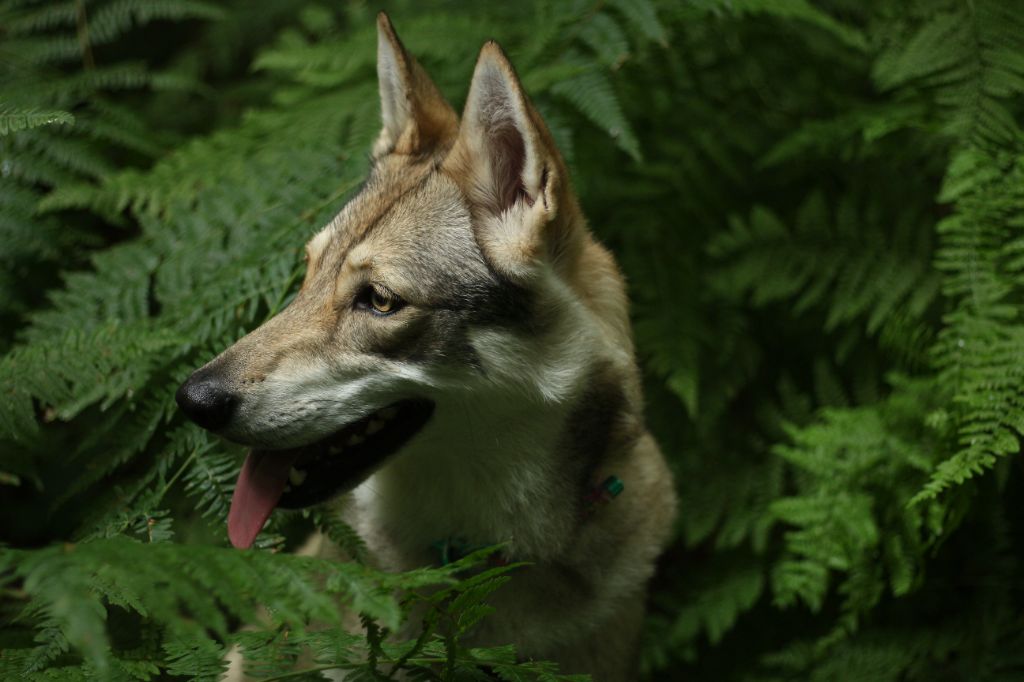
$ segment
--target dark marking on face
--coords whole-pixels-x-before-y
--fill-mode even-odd
[[[451,291],[447,297],[420,313],[420,318],[410,323],[378,352],[392,359],[426,363],[430,362],[469,366],[482,370],[480,360],[470,341],[470,330],[492,327],[498,327],[526,332],[532,325],[531,320],[535,306],[535,296],[524,288],[486,278],[473,281],[461,280],[460,285]]]

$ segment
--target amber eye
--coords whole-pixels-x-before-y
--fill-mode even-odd
[[[375,311],[384,314],[392,312],[395,306],[394,301],[391,297],[385,295],[378,291],[374,290],[371,294],[370,302]]]
[[[360,302],[362,306],[369,309],[376,315],[384,316],[392,314],[401,308],[404,303],[401,298],[392,292],[378,285],[371,285],[365,289]]]

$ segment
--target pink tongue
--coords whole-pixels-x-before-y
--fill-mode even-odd
[[[228,517],[228,535],[233,546],[242,550],[250,547],[266,522],[288,483],[288,475],[295,459],[282,452],[271,453],[250,451],[244,464],[234,491]]]

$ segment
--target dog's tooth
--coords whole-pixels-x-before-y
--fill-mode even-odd
[[[366,430],[366,434],[372,435],[380,431],[384,427],[385,423],[382,419],[373,418],[367,423]]]
[[[289,479],[290,483],[296,486],[301,486],[308,475],[307,471],[293,467],[289,471]]]
[[[378,412],[379,416],[385,420],[389,420],[394,418],[397,414],[398,411],[396,407],[391,406],[382,409]]]
[[[360,434],[352,434],[349,438],[347,444],[350,446],[358,445],[364,441],[364,437]]]

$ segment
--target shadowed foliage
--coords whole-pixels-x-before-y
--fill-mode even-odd
[[[821,0],[629,0],[505,3],[144,0],[0,0],[0,543],[0,679],[217,679],[230,646],[241,643],[257,678],[345,668],[357,679],[470,679],[565,680],[550,663],[518,661],[512,648],[470,649],[460,637],[488,614],[487,595],[511,576],[474,555],[452,566],[387,576],[357,562],[331,563],[287,554],[316,526],[360,559],[364,549],[352,530],[322,510],[276,513],[250,553],[227,549],[224,521],[242,453],[185,421],[173,404],[174,389],[192,369],[287,305],[302,279],[302,244],[358,190],[379,124],[374,13],[387,8],[410,49],[460,110],[478,49],[490,37],[502,42],[565,156],[593,231],[614,251],[629,280],[650,423],[676,474],[682,504],[676,538],[652,586],[641,664],[644,679],[757,680],[1024,680],[1024,506],[1020,450],[1024,424],[1024,3],[1019,0]],[[363,633],[347,634],[339,626],[339,600],[362,612]],[[423,635],[407,642],[391,637],[409,617],[423,618]]]

